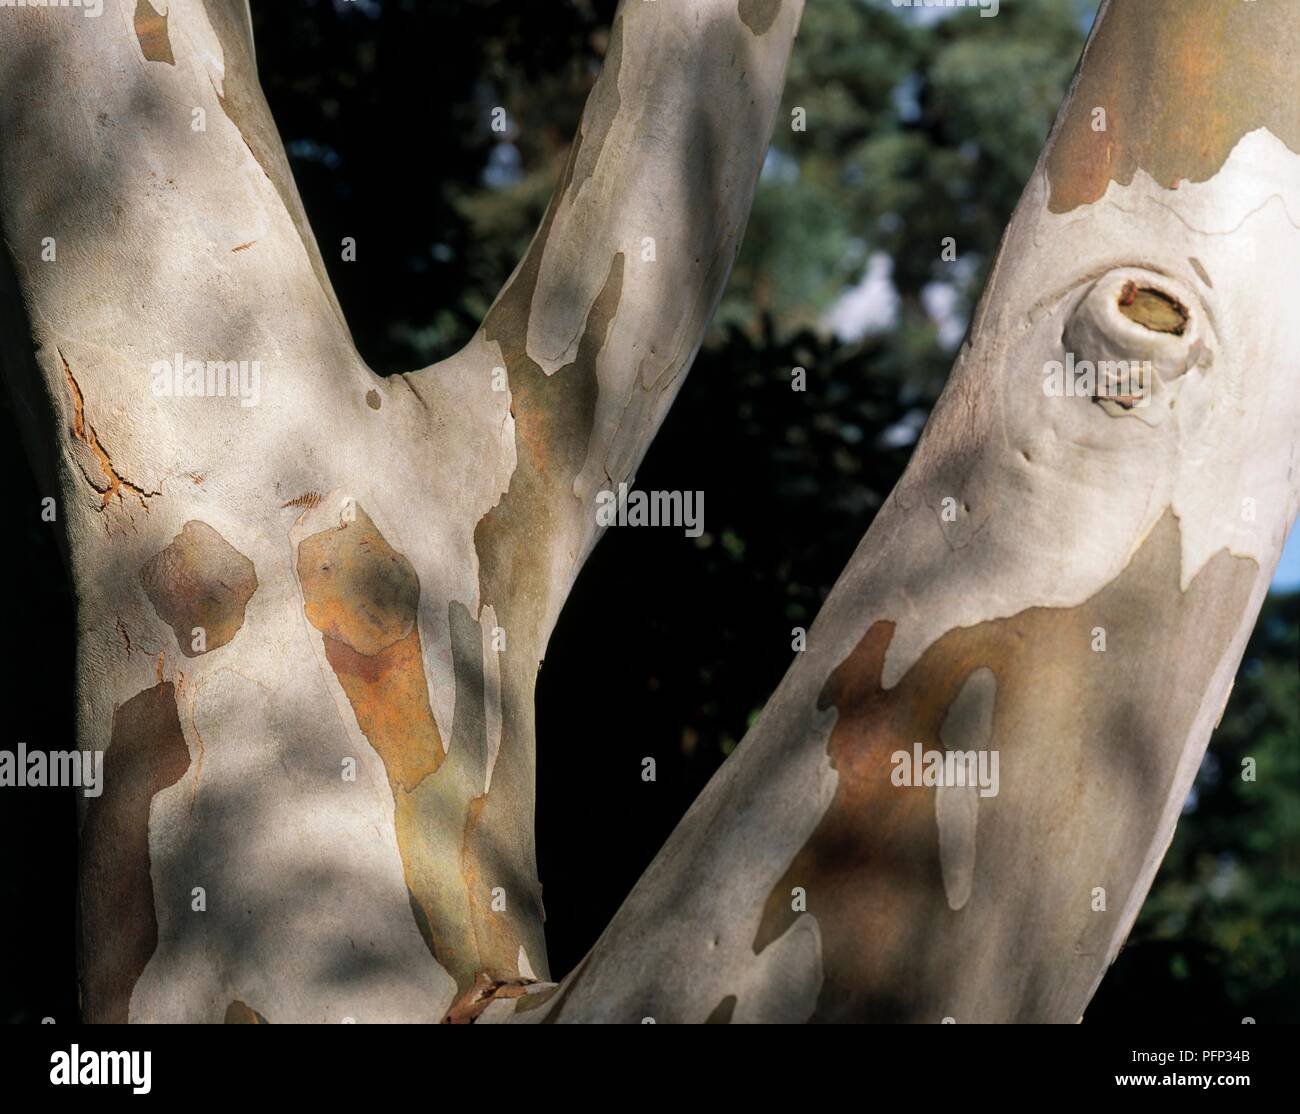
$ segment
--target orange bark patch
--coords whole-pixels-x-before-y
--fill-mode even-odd
[[[357,506],[355,519],[306,538],[299,544],[297,566],[307,619],[324,635],[325,654],[356,715],[358,725],[384,763],[394,794],[410,792],[439,767],[445,754],[429,701],[416,618],[420,584],[409,561],[388,544],[364,510]]]
[[[410,792],[442,763],[443,749],[429,701],[416,618],[420,584],[409,561],[388,544],[364,510],[357,506],[355,519],[304,539],[299,546],[297,567],[308,620],[323,634],[327,658],[352,706],[360,728],[383,761],[394,791]]]
[[[134,16],[134,28],[143,53],[146,60],[174,65],[175,61],[170,43],[167,26],[167,15],[160,13],[146,0],[137,0]]]
[[[365,511],[357,505],[354,519],[304,539],[298,546],[297,568],[307,619],[322,633],[326,657],[354,712],[358,726],[384,764],[394,798],[396,834],[412,911],[425,943],[437,959],[439,896],[428,883],[427,861],[438,845],[428,838],[428,822],[414,793],[442,765],[445,754],[429,700],[417,619],[420,585],[410,561],[390,546]]]
[[[1214,176],[1243,135],[1264,126],[1293,151],[1300,152],[1300,100],[1278,92],[1293,89],[1295,59],[1300,50],[1300,7],[1291,0],[1253,0],[1249,3],[1223,3],[1219,0],[1143,0],[1110,5],[1090,42],[1076,88],[1063,110],[1046,166],[1051,190],[1050,211],[1061,213],[1100,199],[1110,181],[1129,185],[1140,167],[1166,189],[1176,189],[1182,181],[1203,182]],[[1105,109],[1106,131],[1093,130],[1094,111]]]
[[[355,519],[306,538],[299,544],[297,568],[309,621],[326,636],[343,643],[363,656],[372,656],[408,636],[415,628],[419,583],[411,563],[388,544],[363,509],[356,507]]]
[[[360,654],[343,641],[327,636],[324,640],[326,656],[352,706],[360,729],[383,760],[394,793],[413,791],[424,778],[437,771],[444,754],[429,702],[418,633],[414,629],[404,638],[372,656]]]
[[[254,564],[225,540],[218,531],[200,520],[188,521],[171,543],[140,568],[141,584],[158,614],[173,629],[182,653],[192,658],[228,644],[243,624],[246,607],[258,585]],[[202,640],[196,648],[196,630],[202,630]]]
[[[1182,593],[1178,584],[1181,554],[1177,521],[1167,512],[1121,575],[1078,608],[1038,608],[946,633],[888,690],[880,682],[895,624],[877,621],[827,680],[818,704],[838,711],[827,749],[838,779],[832,804],[767,900],[753,949],[758,953],[792,924],[791,889],[802,886],[822,934],[824,981],[815,1019],[884,1021],[941,1019],[1042,1020],[1081,1010],[1137,879],[1138,865],[1153,841],[1175,770],[1210,677],[1235,632],[1258,571],[1256,563],[1220,552]],[[1000,754],[1000,791],[980,801],[970,897],[955,911],[946,897],[933,787],[893,784],[894,752],[942,750],[941,729],[966,680],[983,667],[997,679],[989,747]],[[1107,911],[1092,910],[1092,887],[1107,890]],[[1091,649],[1098,626],[1106,631],[1106,651]]]
[[[511,917],[504,915],[510,910],[496,911],[491,906],[492,877],[486,873],[494,857],[492,828],[484,826],[484,813],[490,798],[484,794],[470,799],[461,844],[461,873],[469,900],[469,922],[480,966],[497,971],[514,968],[519,946],[518,926]]]
[[[132,991],[157,946],[157,928],[149,849],[149,811],[154,795],[179,781],[189,768],[190,760],[177,712],[173,685],[166,681],[140,693],[115,710],[110,746],[104,755],[103,794],[89,802],[82,831],[80,883],[83,948],[82,983],[85,1021],[93,1023],[126,1023]]]

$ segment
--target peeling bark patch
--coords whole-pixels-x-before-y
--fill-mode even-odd
[[[1121,574],[1078,608],[1031,608],[1010,617],[950,631],[930,646],[893,688],[882,688],[881,671],[895,627],[889,620],[876,621],[825,683],[818,706],[839,712],[827,748],[838,780],[832,805],[767,899],[753,949],[759,953],[794,922],[789,892],[801,885],[822,933],[824,977],[816,1018],[885,1021],[956,1015],[950,995],[966,991],[965,1008],[1001,1014],[984,1020],[1042,1019],[1080,1005],[1096,976],[1095,955],[1105,952],[1136,879],[1134,849],[1150,846],[1203,693],[1235,631],[1259,570],[1254,561],[1219,552],[1180,592],[1181,546],[1177,519],[1167,511]],[[926,752],[984,737],[1001,758],[999,795],[979,800],[979,862],[963,846],[965,818],[938,818],[930,787],[892,784],[893,754],[921,744]],[[1006,940],[1027,924],[1044,946],[1020,961],[1014,986],[1007,987],[1004,965],[964,954],[985,939]],[[1092,912],[1086,892],[1076,892],[1078,872],[1058,868],[1082,856],[1109,895],[1107,912]],[[1096,626],[1107,630],[1107,652],[1090,649]],[[954,975],[954,956],[970,965]]]
[[[259,1013],[240,1000],[234,1000],[227,1008],[224,1019],[224,1024],[268,1024],[267,1019]]]
[[[149,850],[149,810],[154,795],[179,782],[191,765],[177,710],[173,683],[166,681],[141,692],[115,710],[110,745],[104,756],[103,795],[90,800],[82,830],[80,879],[83,950],[83,1018],[90,1023],[127,1023],[132,991],[157,947],[158,936]]]
[[[354,519],[307,537],[298,545],[297,568],[307,619],[322,635],[326,658],[353,710],[358,727],[383,762],[393,796],[396,838],[413,917],[421,936],[434,959],[446,965],[454,950],[439,956],[438,912],[445,897],[429,879],[438,875],[429,862],[436,853],[435,828],[423,797],[446,755],[429,700],[417,619],[420,584],[411,563],[388,543],[363,508],[356,505]]]
[[[444,757],[441,741],[430,707],[418,633],[413,632],[375,655],[360,654],[345,642],[328,636],[323,639],[327,658],[351,704],[360,729],[382,759],[394,793],[413,791],[425,778],[436,772]]]
[[[1174,297],[1161,290],[1128,282],[1122,289],[1118,304],[1120,311],[1124,316],[1150,330],[1180,336],[1184,335],[1190,316],[1188,310]]]
[[[383,761],[394,793],[409,793],[440,766],[444,752],[430,705],[416,620],[420,584],[409,561],[388,544],[364,510],[357,505],[354,519],[305,538],[298,546],[297,568],[307,619],[322,634],[326,656],[355,713],[359,727]]]
[[[1263,126],[1295,152],[1300,153],[1300,100],[1277,92],[1294,87],[1295,56],[1300,52],[1300,6],[1289,0],[1254,0],[1250,3],[1226,4],[1216,0],[1145,0],[1141,3],[1109,5],[1086,51],[1104,61],[1083,66],[1045,163],[1051,191],[1049,210],[1060,214],[1101,198],[1111,180],[1128,186],[1140,167],[1165,189],[1176,189],[1181,181],[1205,182],[1216,174],[1243,135]],[[1106,109],[1106,131],[1093,131],[1094,108]]]
[[[549,376],[526,352],[526,336],[542,255],[557,208],[569,186],[582,144],[576,142],[543,224],[515,276],[483,321],[483,340],[499,345],[511,395],[517,462],[504,497],[475,526],[474,543],[479,563],[480,617],[490,608],[500,626],[510,631],[512,652],[499,658],[500,740],[495,749],[491,789],[466,847],[466,863],[488,885],[509,886],[510,914],[470,913],[484,970],[513,975],[519,947],[524,945],[544,979],[544,940],[540,933],[541,896],[532,861],[531,817],[520,816],[511,803],[530,793],[533,774],[530,751],[531,714],[520,706],[529,702],[553,593],[553,572],[569,555],[556,549],[584,509],[573,493],[573,482],[585,464],[594,423],[598,390],[597,363],[622,297],[624,254],[613,255],[606,279],[588,311],[574,360]],[[458,750],[462,721],[473,724],[473,745],[486,749],[482,633],[467,611],[463,619],[476,628],[466,633],[464,653],[456,652],[457,693],[452,755]],[[477,911],[488,895],[474,890],[471,896]],[[485,785],[486,760],[477,785]],[[453,604],[453,645],[457,611]]]
[[[205,522],[194,520],[187,522],[171,543],[147,562],[140,570],[141,583],[156,612],[173,630],[183,655],[193,658],[229,643],[243,624],[247,604],[258,587],[254,564]],[[194,628],[202,628],[204,635],[203,649],[194,649]]]
[[[175,61],[169,38],[167,24],[168,15],[157,12],[147,0],[137,0],[134,16],[134,29],[142,51],[146,60],[174,65]]]
[[[935,809],[943,883],[949,907],[954,910],[962,909],[970,897],[976,858],[976,833],[980,796],[978,786],[969,784],[964,786],[937,786],[935,794]],[[948,712],[940,729],[940,740],[945,750],[970,753],[990,750],[996,692],[996,679],[989,669],[979,667],[968,676]]]
[[[709,1015],[705,1022],[707,1024],[729,1024],[733,1015],[738,1000],[736,995],[730,995],[723,998]]]
[[[598,391],[596,362],[621,299],[624,265],[623,253],[615,255],[600,293],[590,309],[575,361],[548,377],[523,348],[539,251],[524,262],[533,264],[533,274],[520,276],[484,322],[485,337],[501,345],[507,371],[515,420],[517,464],[506,493],[475,527],[475,546],[480,562],[481,602],[493,605],[508,630],[535,629],[542,615],[550,586],[550,564],[537,549],[536,540],[555,537],[554,518],[577,509],[571,483],[584,465],[593,425]],[[531,614],[525,624],[519,623],[518,604],[522,599]],[[525,281],[517,301],[514,291]]]
[[[303,593],[307,618],[317,630],[364,656],[372,656],[406,638],[415,628],[420,585],[410,562],[388,544],[364,510],[357,505],[354,519],[306,538],[299,545],[297,568]]]
[[[739,0],[738,11],[739,17],[754,35],[761,36],[771,29],[779,13],[781,6],[781,0]]]
[[[589,99],[589,108],[582,121],[581,134],[577,143],[571,178],[566,194],[570,200],[576,197],[585,183],[593,175],[605,143],[621,105],[621,98],[618,81],[622,58],[623,40],[623,18],[621,12],[615,19],[611,28],[609,44],[600,78],[602,93]],[[603,88],[607,81],[609,86],[608,91]]]

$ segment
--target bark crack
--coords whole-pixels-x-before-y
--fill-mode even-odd
[[[63,367],[74,405],[73,435],[94,453],[106,481],[102,487],[82,470],[83,476],[101,498],[101,509],[106,508],[115,496],[124,503],[123,492],[128,492],[136,496],[147,512],[149,498],[159,495],[161,491],[147,491],[124,477],[115,469],[110,455],[100,441],[94,427],[86,418],[84,396],[61,349],[56,349]]]

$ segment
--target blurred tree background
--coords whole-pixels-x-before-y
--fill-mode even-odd
[[[943,383],[1008,217],[1032,169],[1080,52],[1097,0],[1003,0],[996,20],[972,10],[896,9],[886,0],[810,0],[743,250],[705,347],[636,479],[639,488],[704,490],[706,534],[692,541],[676,530],[608,531],[562,615],[539,681],[538,842],[553,970],[562,975],[580,959],[701,788],[734,747],[790,663],[792,626],[807,626],[898,476]],[[466,343],[536,229],[603,56],[616,0],[254,0],[261,77],[335,286],[364,357],[382,374],[422,367]],[[1131,937],[1085,1020],[1300,1021],[1300,597],[1271,595],[1171,848]],[[0,837],[14,866],[2,876],[6,931],[37,961],[0,985],[0,1018],[71,1020],[75,846],[72,797],[7,795]],[[30,591],[17,603],[26,659],[12,675],[17,738],[48,749],[69,745],[72,599],[49,532],[31,516],[8,556]],[[40,498],[13,436],[3,439],[10,469]],[[491,132],[491,110],[507,109],[509,132]],[[658,781],[641,781],[642,757],[656,757]],[[357,261],[341,262],[342,237],[356,237]],[[792,368],[806,368],[807,391],[790,390]],[[1242,780],[1242,759],[1255,759],[1256,780]],[[955,239],[956,260],[941,258],[944,237]],[[806,131],[790,126],[794,109],[806,112]],[[32,688],[53,694],[33,710]]]

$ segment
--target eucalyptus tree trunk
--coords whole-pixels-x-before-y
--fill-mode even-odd
[[[535,673],[560,607],[597,534],[596,495],[630,478],[690,366],[735,259],[776,113],[802,0],[630,0],[615,19],[607,57],[542,228],[469,345],[439,365],[384,380],[361,361],[330,286],[259,84],[245,0],[104,0],[102,16],[77,8],[0,7],[0,214],[6,246],[3,358],[66,535],[78,602],[77,717],[81,748],[105,752],[104,789],[83,811],[81,883],[82,1006],[88,1021],[429,1021],[472,1018],[493,996],[516,994],[549,978],[533,834]]]
[[[1013,216],[966,342],[904,477],[878,514],[765,711],[686,816],[583,963],[534,1011],[493,1004],[488,1017],[516,1020],[1076,1022],[1123,942],[1151,883],[1228,692],[1300,498],[1300,268],[1300,6],[1286,0],[1107,0],[1042,157]],[[933,782],[939,761],[977,774]]]
[[[105,788],[82,818],[83,995],[89,1020],[378,1021],[1076,1020],[1130,927],[1219,713],[1296,506],[1296,278],[1300,118],[1289,64],[1300,47],[1300,16],[1286,0],[1112,0],[1103,10],[1064,110],[1014,217],[967,343],[906,475],[874,522],[765,713],[683,821],[587,958],[559,987],[549,981],[533,845],[533,680],[555,617],[597,534],[596,496],[629,479],[690,364],[734,258],[771,128],[801,4],[794,0],[628,0],[543,227],[467,349],[432,369],[381,380],[356,355],[259,90],[243,4],[106,1],[100,21],[66,9],[0,11],[0,218],[7,247],[1,356],[28,413],[34,455],[56,492],[78,594],[80,746],[105,751]],[[983,785],[927,784],[923,771],[946,754],[994,775]],[[1079,394],[1045,371],[1079,362],[1106,366]],[[1108,391],[1120,360],[1151,369],[1138,386]]]

